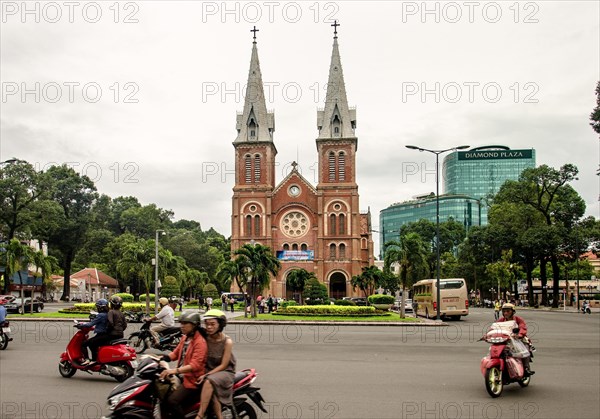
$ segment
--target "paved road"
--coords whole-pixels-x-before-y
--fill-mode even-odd
[[[476,341],[494,317],[491,310],[473,309],[467,319],[442,328],[395,327],[230,325],[227,329],[234,342],[239,368],[256,367],[260,374],[258,381],[270,409],[262,418],[593,418],[600,417],[600,315],[581,315],[574,313],[522,311],[538,350],[532,367],[537,371],[529,388],[521,389],[517,384],[509,385],[498,400],[487,396],[478,363],[487,350],[487,344]],[[105,412],[105,397],[117,383],[107,377],[77,373],[71,380],[60,377],[57,370],[58,357],[72,333],[69,323],[14,322],[15,339],[6,351],[0,352],[0,418],[65,418],[96,417]]]

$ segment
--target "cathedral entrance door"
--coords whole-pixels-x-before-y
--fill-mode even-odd
[[[334,272],[331,276],[329,280],[330,298],[341,299],[346,296],[346,277],[343,273],[339,272]]]

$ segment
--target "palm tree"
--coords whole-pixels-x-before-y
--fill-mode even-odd
[[[351,284],[354,289],[358,288],[363,291],[366,297],[373,294],[376,287],[378,287],[380,282],[382,278],[382,272],[376,266],[372,265],[372,266],[362,268],[362,274],[353,276],[351,280]]]
[[[317,279],[317,278],[314,272],[309,272],[302,268],[292,270],[287,276],[286,284],[288,285],[293,292],[295,291],[300,293],[300,304],[303,304],[302,295],[304,291],[306,285],[310,279]]]
[[[263,288],[268,288],[270,284],[270,275],[276,276],[281,266],[280,262],[273,254],[270,248],[259,244],[254,245],[250,244],[246,244],[233,252],[237,257],[236,262],[240,264],[241,269],[245,270],[250,281],[251,287],[252,317],[256,317],[256,292],[262,292]]]
[[[21,284],[21,302],[24,303],[23,294],[23,286],[22,270],[27,270],[29,263],[34,260],[34,250],[26,244],[22,244],[17,238],[12,238],[6,246],[2,256],[7,275],[5,276],[5,280],[10,281],[10,278],[16,273],[18,273]],[[23,315],[24,310],[20,311]]]
[[[421,238],[417,233],[408,233],[401,237],[401,241],[393,241],[389,242],[384,245],[384,270],[389,273],[392,264],[398,264],[400,269],[399,274],[399,280],[402,290],[402,297],[400,307],[400,316],[404,318],[405,290],[409,287],[425,273],[427,266],[427,250],[425,244]]]
[[[146,313],[148,314],[150,310],[150,297],[149,299],[150,289],[154,280],[153,276],[154,272],[154,268],[151,263],[155,253],[153,241],[139,239],[134,242],[129,243],[124,247],[121,259],[117,264],[117,270],[122,277],[133,277],[136,281],[140,281],[145,285],[146,293]]]
[[[224,286],[228,284],[230,289],[231,282],[234,281],[242,293],[247,293],[243,288],[248,286],[246,272],[243,263],[243,259],[238,258],[223,262],[219,267],[217,273],[217,277]],[[247,310],[244,310],[244,317],[247,317]]]

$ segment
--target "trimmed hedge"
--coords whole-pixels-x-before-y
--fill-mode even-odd
[[[122,298],[123,302],[132,302],[134,301],[134,297],[132,294],[128,293],[115,293],[117,294],[113,294],[113,296],[118,296]]]
[[[284,308],[291,306],[295,306],[297,305],[296,301],[292,300],[288,301],[284,301],[281,306]]]
[[[95,303],[77,303],[72,307],[66,308],[58,311],[61,313],[67,313],[88,314],[92,311],[96,311]],[[132,311],[134,312],[145,311],[146,307],[145,302],[144,304],[136,303],[124,303],[122,307],[122,311]],[[154,303],[150,304],[150,309],[154,311]]]
[[[380,294],[373,294],[375,295],[370,295],[368,298],[368,302],[371,304],[394,304],[395,300],[395,297],[390,295]]]
[[[376,311],[374,307],[368,306],[354,306],[356,307],[348,306],[325,305],[303,306],[293,306],[293,305],[278,309],[278,310],[272,314],[280,315],[322,315],[345,316],[362,316],[376,315]]]
[[[342,306],[356,306],[356,304],[354,301],[350,300],[339,299],[335,301],[335,305]]]
[[[144,293],[139,295],[139,301],[141,302],[145,302],[146,300],[146,294]],[[151,303],[154,302],[155,298],[155,294],[151,293],[150,295],[149,293],[149,298]]]

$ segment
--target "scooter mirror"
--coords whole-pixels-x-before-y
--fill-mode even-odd
[[[519,332],[519,328],[515,328],[511,331],[515,334],[518,334]]]

